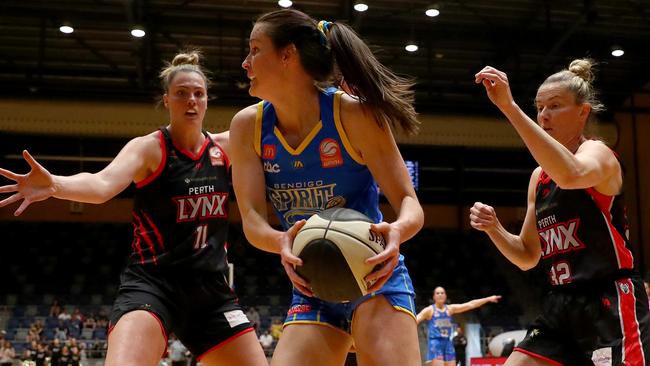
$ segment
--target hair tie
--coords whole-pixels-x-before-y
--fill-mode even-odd
[[[325,20],[321,20],[318,24],[318,26],[317,27],[320,33],[321,37],[321,41],[322,45],[326,45],[327,43],[327,35],[329,32],[332,24],[333,23]]]

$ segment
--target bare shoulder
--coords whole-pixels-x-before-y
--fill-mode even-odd
[[[344,127],[348,128],[348,126],[352,127],[352,125],[363,125],[362,120],[366,120],[366,122],[374,122],[373,114],[359,101],[359,99],[346,93],[342,93],[341,98],[341,117]]]
[[[229,138],[230,132],[228,131],[229,130],[218,133],[209,133],[210,138],[223,149],[225,150],[226,154],[228,154],[230,146],[229,142]]]
[[[258,111],[258,104],[254,104],[243,109],[238,112],[233,118],[231,122],[230,129],[232,131],[239,131],[243,129],[254,128],[254,126]]]
[[[146,155],[154,154],[161,151],[160,146],[160,131],[154,131],[150,133],[142,136],[136,137],[129,141],[126,146],[131,151]]]

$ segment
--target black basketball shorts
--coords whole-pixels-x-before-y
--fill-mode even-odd
[[[209,351],[242,334],[254,330],[238,303],[237,297],[232,291],[221,273],[198,272],[189,270],[174,270],[154,268],[145,269],[138,265],[129,265],[122,273],[118,294],[111,313],[109,329],[112,329],[123,315],[133,310],[144,310],[153,314],[160,322],[163,329],[165,338],[173,331],[179,339],[195,356],[200,357]]]
[[[642,281],[637,278],[623,278],[585,287],[577,285],[564,289],[553,289],[543,300],[542,313],[531,325],[524,340],[514,350],[561,365],[573,366],[590,365],[631,365],[635,366],[650,365],[650,332],[648,316],[649,305]]]

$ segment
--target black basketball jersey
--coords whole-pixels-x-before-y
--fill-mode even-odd
[[[635,266],[629,242],[629,228],[622,194],[609,196],[597,192],[594,188],[565,190],[561,188],[542,170],[536,186],[536,223],[542,250],[542,264],[548,275],[551,285],[562,285],[616,276],[622,270],[630,270]]]
[[[215,272],[225,272],[227,267],[226,256],[228,221],[229,183],[229,162],[224,150],[204,132],[205,141],[198,154],[178,148],[173,142],[166,128],[161,128],[159,136],[162,153],[162,160],[157,170],[151,176],[136,184],[133,215],[134,239],[132,244],[133,252],[130,258],[130,264],[171,268],[187,268]]]

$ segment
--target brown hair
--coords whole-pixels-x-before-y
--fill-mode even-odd
[[[411,87],[415,84],[411,79],[398,76],[376,59],[369,48],[349,26],[339,22],[331,23],[325,32],[320,31],[315,20],[300,11],[289,9],[285,9],[263,14],[255,23],[264,23],[264,29],[276,48],[281,48],[293,43],[299,53],[302,66],[316,82],[326,82],[332,80],[335,69],[362,104],[368,106],[380,126],[387,124],[393,127],[399,126],[408,133],[417,133],[419,123],[413,104],[415,95]]]
[[[560,71],[548,77],[539,87],[553,83],[558,83],[563,86],[575,96],[576,104],[588,103],[591,107],[591,111],[588,120],[592,122],[594,114],[605,110],[605,106],[600,101],[597,96],[597,93],[593,86],[593,81],[595,77],[593,69],[596,64],[594,60],[588,59],[575,59],[570,64],[568,68]]]
[[[161,71],[159,75],[161,82],[162,89],[167,92],[170,84],[175,76],[178,72],[194,72],[200,75],[203,79],[206,85],[206,89],[210,85],[210,81],[206,76],[200,64],[200,62],[202,55],[199,50],[192,50],[188,51],[184,51],[177,54],[170,63],[166,62],[165,66]]]

